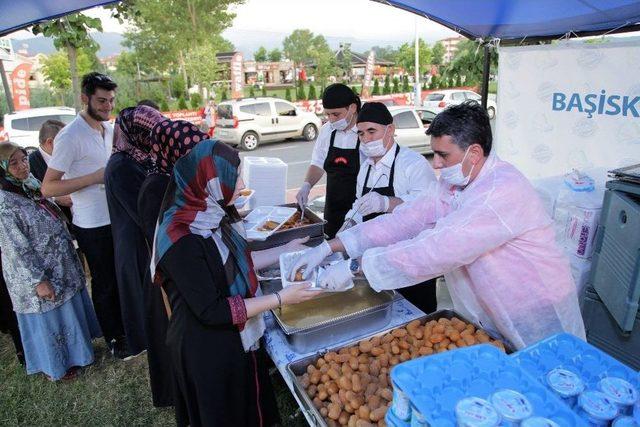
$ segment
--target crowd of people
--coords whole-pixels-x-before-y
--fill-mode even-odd
[[[309,283],[298,283],[268,296],[261,293],[255,270],[276,264],[282,252],[302,252],[290,275],[305,267],[305,276],[335,251],[350,257],[327,268],[318,285],[334,291],[343,290],[354,276],[364,275],[373,289],[396,289],[426,313],[436,310],[435,278],[444,274],[457,312],[520,348],[561,330],[584,338],[584,329],[568,264],[555,243],[551,221],[524,175],[493,154],[489,117],[479,104],[465,103],[438,114],[428,130],[440,179],[422,156],[397,144],[392,116],[384,104],[361,101],[345,84],[330,85],[322,95],[328,121],[320,131],[306,178],[296,197],[303,210],[312,187],[327,173],[326,232],[330,239],[311,249],[304,245],[307,239],[297,239],[279,247],[251,252],[235,202],[244,188],[239,153],[186,121],[167,119],[148,101],[120,110],[113,126],[108,122],[116,100],[117,84],[106,75],[91,72],[82,79],[83,110],[68,125],[52,120],[41,125],[39,149],[28,156],[23,148],[10,142],[0,144],[0,246],[2,266],[0,329],[12,335],[17,355],[29,374],[43,373],[53,381],[72,378],[94,359],[92,339],[103,336],[114,357],[127,361],[146,352],[154,406],[174,406],[178,425],[274,425],[279,419],[261,339],[266,328],[261,313],[288,304],[296,304],[318,296]]]

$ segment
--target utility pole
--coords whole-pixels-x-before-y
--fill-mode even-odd
[[[9,113],[12,114],[14,111],[13,101],[6,74],[4,66],[4,63],[2,59],[0,59],[0,72],[3,86],[7,103]]]
[[[415,45],[415,70],[414,93],[414,106],[419,107],[421,104],[421,93],[420,80],[419,57],[419,49],[418,26],[418,21],[416,16],[414,19]]]

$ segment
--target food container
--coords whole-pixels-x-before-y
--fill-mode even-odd
[[[317,238],[324,239],[324,226],[327,222],[306,207],[304,217],[310,220],[311,224],[289,229],[279,229],[272,233],[262,241],[252,241],[249,245],[252,250],[261,250],[279,246],[298,238],[302,238],[308,236],[313,240]],[[298,205],[294,203],[280,206],[294,210],[294,212],[299,210]]]
[[[404,324],[388,328],[372,334],[362,336],[343,343],[338,345],[331,345],[321,351],[319,351],[314,354],[290,363],[287,367],[287,371],[290,379],[293,385],[294,392],[302,403],[303,411],[308,414],[314,425],[326,427],[327,423],[313,404],[301,382],[299,376],[306,372],[309,365],[314,363],[322,356],[330,351],[337,351],[342,348],[351,346],[364,339],[368,339],[378,336],[382,336],[395,329],[404,327],[411,322],[407,322]],[[423,324],[432,320],[437,320],[443,318],[450,319],[456,317],[467,323],[474,324],[452,310],[441,310],[418,319]],[[398,425],[402,425],[403,422],[398,419],[393,413],[393,411],[387,411],[387,419],[399,420]],[[514,351],[512,347],[505,343],[506,352],[510,353]],[[351,292],[358,289],[358,281],[356,281],[356,286]],[[345,294],[337,294],[342,297]]]
[[[522,427],[560,427],[557,423],[547,418],[541,417],[532,417],[523,421],[520,425]]]
[[[503,420],[503,426],[513,427],[517,426],[525,419],[533,415],[533,409],[531,404],[527,398],[522,394],[514,390],[504,389],[496,392],[491,395],[490,400],[491,403]]]
[[[638,400],[638,392],[634,386],[628,382],[620,378],[614,377],[606,377],[598,382],[598,388],[617,405],[619,414],[624,415],[632,415],[634,403]]]
[[[618,414],[618,410],[616,404],[603,393],[598,391],[586,391],[581,394],[578,399],[578,414],[583,418],[589,421],[590,425],[597,426],[607,426],[615,419]]]
[[[255,190],[243,190],[238,198],[234,201],[234,205],[238,210],[243,209],[248,201],[252,198],[255,193]]]
[[[638,425],[635,421],[633,417],[627,416],[623,416],[615,419],[613,423],[612,422],[612,427],[637,427]]]
[[[577,402],[578,395],[583,392],[585,387],[583,382],[578,375],[568,370],[562,369],[552,369],[546,376],[547,385],[561,398],[571,407],[573,408]]]
[[[486,400],[476,397],[471,397],[460,400],[456,405],[455,412],[458,427],[492,427],[500,425],[500,416],[494,407]]]
[[[244,219],[246,234],[248,240],[264,241],[274,233],[290,218],[296,213],[295,208],[267,206],[261,206],[250,212]]]
[[[396,296],[395,291],[389,291],[377,292],[371,289],[367,281],[363,279],[356,279],[356,286],[352,289],[343,293],[324,293],[316,298],[294,305],[284,306],[280,309],[272,310],[276,321],[283,331],[290,346],[298,353],[307,353],[332,346],[338,343],[360,337],[385,328],[391,320],[393,301]],[[275,286],[278,282],[270,282]]]
[[[294,264],[303,253],[302,251],[298,252],[283,253],[279,255],[280,275],[282,285],[283,289],[293,284],[309,282],[313,285],[311,289],[323,291],[317,285],[318,268],[315,268],[307,278],[298,280],[290,281],[289,278],[289,273],[292,269]]]

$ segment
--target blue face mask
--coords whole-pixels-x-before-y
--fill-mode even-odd
[[[469,183],[473,169],[474,169],[475,165],[474,164],[466,177],[462,170],[462,166],[467,155],[469,150],[467,149],[463,158],[461,162],[455,165],[448,167],[440,169],[440,179],[449,184],[453,186],[464,187]]]

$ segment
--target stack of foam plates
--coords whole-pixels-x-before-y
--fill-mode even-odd
[[[284,204],[286,201],[287,175],[287,165],[280,158],[246,156],[243,160],[243,178],[246,186],[255,191],[254,195],[249,201],[249,208],[253,209],[259,206],[272,206]]]

